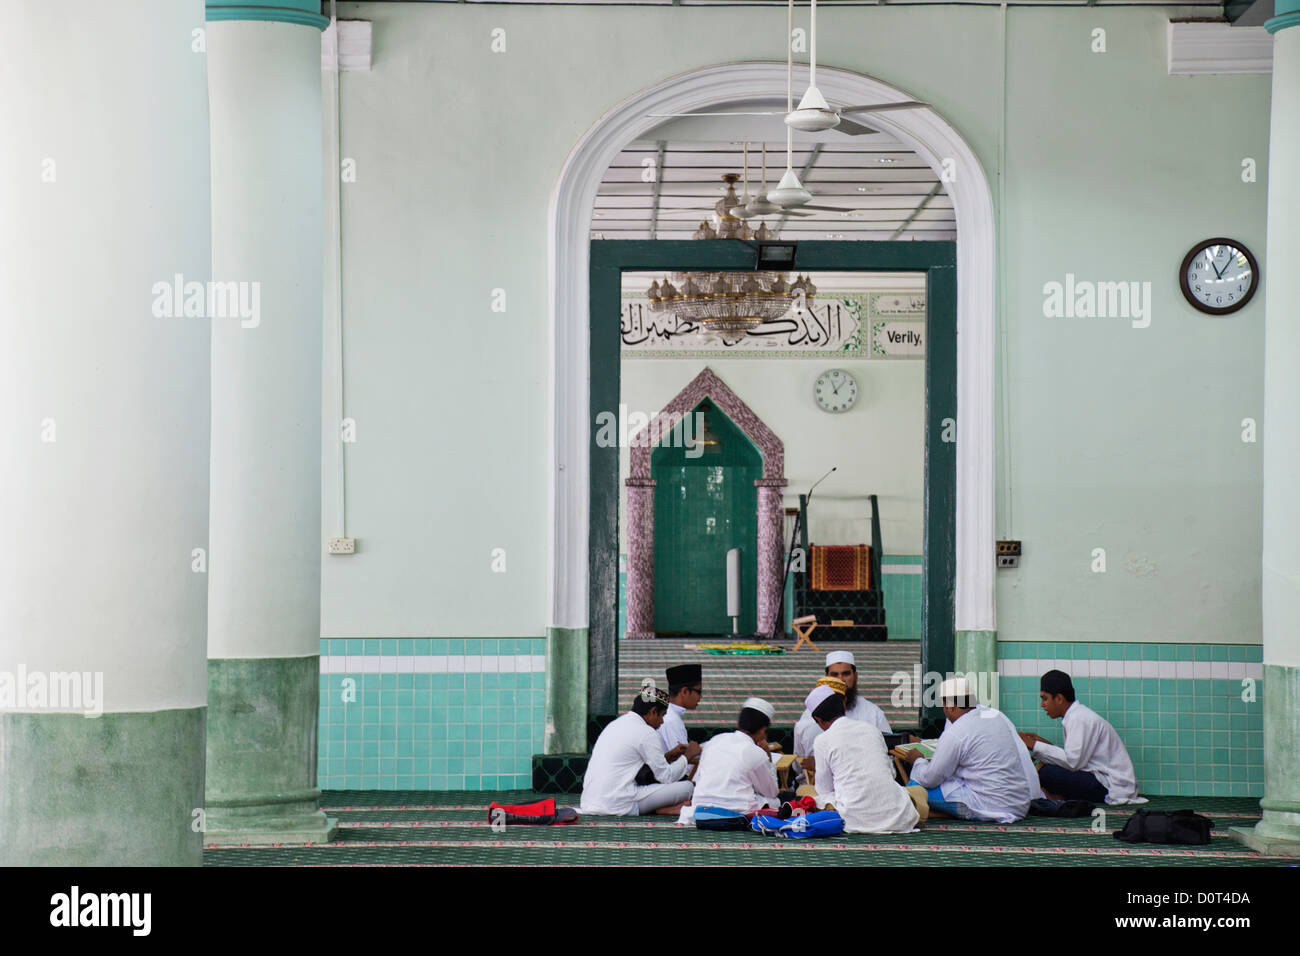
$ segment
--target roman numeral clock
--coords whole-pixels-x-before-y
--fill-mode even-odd
[[[1180,286],[1184,296],[1190,304],[1201,312],[1213,315],[1224,315],[1236,312],[1245,306],[1253,296],[1258,286],[1260,273],[1256,259],[1245,245],[1235,240],[1226,238],[1212,238],[1200,242],[1186,254],[1180,270]]]

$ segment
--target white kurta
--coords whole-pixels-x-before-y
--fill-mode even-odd
[[[778,792],[777,773],[770,754],[743,731],[738,730],[731,733],[717,735],[704,744],[694,778],[695,788],[692,800],[694,806],[715,806],[743,813],[753,811],[762,806],[775,806]]]
[[[828,729],[816,738],[813,752],[817,769],[816,784],[818,805],[833,804],[845,821],[845,831],[852,833],[898,833],[911,831],[919,822],[919,815],[908,793],[895,779],[893,765],[888,755],[881,732],[874,726],[843,717],[834,721]]]
[[[874,726],[883,734],[893,732],[887,719],[879,707],[862,696],[858,696],[852,708],[846,711],[845,717]],[[812,754],[814,741],[822,732],[813,719],[809,710],[806,708],[794,727],[794,753],[802,757]]]
[[[947,724],[930,759],[918,758],[912,766],[911,778],[927,789],[939,787],[945,800],[961,803],[968,807],[977,819],[1006,823],[1022,819],[1027,815],[1030,801],[1042,795],[1028,751],[1016,733],[1014,725],[998,710],[982,705]]]
[[[643,765],[649,765],[659,783],[671,783],[682,780],[689,765],[684,755],[670,765],[665,759],[660,737],[641,715],[628,711],[607,725],[596,741],[584,776],[580,813],[603,815],[630,815],[636,812],[638,787],[634,779]]]
[[[670,703],[662,724],[658,731],[662,744],[663,750],[667,752],[677,746],[687,744],[689,737],[682,716],[686,709],[674,703]]]
[[[1091,772],[1107,790],[1106,804],[1145,803],[1145,798],[1138,797],[1135,770],[1126,749],[1112,725],[1098,714],[1076,700],[1070,704],[1062,719],[1064,747],[1036,742],[1032,753],[1043,761],[1072,770]]]

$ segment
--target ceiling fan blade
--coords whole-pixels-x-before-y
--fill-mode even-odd
[[[836,111],[841,114],[879,112],[904,109],[911,109],[928,108],[929,104],[916,101],[904,101],[904,102],[884,104],[843,107],[835,107]]]
[[[835,131],[852,136],[876,133],[880,131],[842,118],[840,122],[834,127]]]
[[[848,208],[827,206],[811,204],[804,204],[798,208],[823,211],[838,212],[853,212],[858,210]]]
[[[785,112],[777,111],[763,111],[761,112],[701,112],[654,114],[645,114],[649,117],[656,118],[714,117],[725,116],[784,116]]]

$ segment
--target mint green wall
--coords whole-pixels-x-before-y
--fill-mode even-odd
[[[1002,214],[1000,265],[1007,415],[999,430],[999,533],[1025,539],[1022,568],[999,574],[999,634],[1005,640],[1258,641],[1259,447],[1238,441],[1240,419],[1261,415],[1262,297],[1234,319],[1203,318],[1180,304],[1174,271],[1195,239],[1223,233],[1241,238],[1263,256],[1269,76],[1172,78],[1165,74],[1166,21],[1189,8],[1009,9],[1006,104],[1001,101],[998,7],[824,8],[819,41],[823,63],[873,74],[929,102],[965,136],[987,170]],[[673,75],[720,61],[780,58],[784,9],[535,7],[427,4],[340,4],[339,16],[374,21],[374,71],[342,77],[342,155],[356,161],[357,181],[343,185],[346,414],[357,420],[357,442],[347,450],[348,533],[358,538],[358,554],[324,562],[324,636],[532,636],[543,631],[546,613],[547,207],[566,154],[591,124],[625,97]],[[1042,318],[1042,285],[1071,271],[1081,279],[1151,281],[1155,300],[1152,326],[1134,330],[1123,320]],[[1259,183],[1240,183],[1240,160],[1247,154],[1259,162]],[[1108,548],[1108,573],[1087,571],[1093,547]],[[1106,27],[1109,53],[1088,52],[1093,26]],[[490,30],[505,28],[508,53],[490,53]],[[507,549],[507,573],[491,572],[491,548]],[[999,130],[1005,108],[1007,163],[999,177]],[[492,289],[507,289],[507,312],[490,311]],[[327,525],[338,477],[326,468]]]
[[[1217,236],[1240,238],[1264,261],[1269,85],[1268,76],[1172,77],[1165,75],[1165,11],[1012,11],[1009,17],[1007,160],[1002,186],[1002,283],[1007,363],[999,370],[1009,414],[1000,426],[999,464],[1011,473],[997,503],[999,537],[1023,538],[1025,555],[1018,570],[998,572],[998,630],[1000,640],[1258,643],[1260,639],[1261,445],[1241,442],[1242,418],[1262,418],[1263,295],[1234,317],[1210,318],[1186,306],[1176,283],[1180,260],[1197,240]],[[1081,279],[1151,281],[1154,310],[1149,328],[1137,329],[1124,319],[1051,319],[1042,317],[1043,282],[1064,281],[1067,271]],[[1108,26],[1108,54],[1088,53],[1085,34],[1092,23]],[[1258,161],[1258,183],[1241,183],[1242,158]],[[1106,548],[1107,573],[1090,571],[1092,549]]]
[[[1035,732],[1056,743],[1061,743],[1061,721],[1049,719],[1040,707],[1039,683],[1042,673],[1055,667],[1071,673],[1078,700],[1112,723],[1133,761],[1140,793],[1209,796],[1261,796],[1264,782],[1263,671],[1261,647],[1205,642],[1195,644],[1094,642],[1002,642],[998,643],[999,706],[1022,732]]]

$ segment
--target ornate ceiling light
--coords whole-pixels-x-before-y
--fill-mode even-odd
[[[779,320],[795,306],[810,309],[817,289],[806,276],[790,281],[783,274],[775,272],[693,272],[673,273],[661,283],[653,282],[646,294],[652,312],[674,314],[682,320],[696,325],[703,337],[722,340],[726,345],[734,345],[762,323]],[[725,197],[715,204],[716,227],[703,221],[692,237],[696,239],[717,239],[768,240],[778,238],[763,222],[756,231],[731,211],[743,208],[733,188],[740,177],[732,172],[722,176],[727,185]]]

